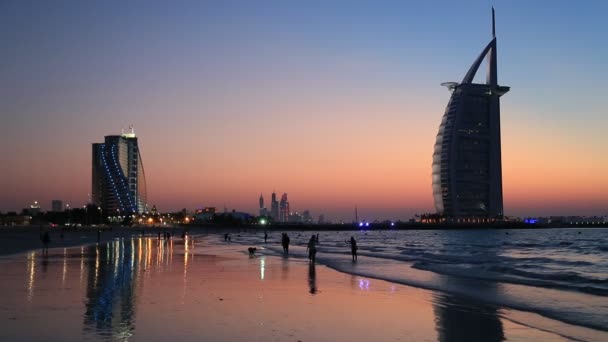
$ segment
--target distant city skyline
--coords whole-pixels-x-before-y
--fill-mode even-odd
[[[299,206],[333,221],[352,221],[356,204],[361,219],[407,219],[418,213],[434,212],[430,167],[437,126],[445,107],[446,93],[438,84],[463,78],[463,71],[488,39],[490,5],[487,1],[414,3],[397,1],[348,3],[239,2],[239,7],[210,2],[144,3],[58,1],[50,3],[5,1],[0,12],[2,48],[0,107],[0,212],[19,211],[36,200],[45,207],[58,198],[74,207],[85,205],[90,193],[90,144],[103,136],[134,124],[141,138],[140,148],[145,158],[149,205],[156,204],[161,212],[215,205],[257,214],[256,199],[263,189],[286,189]],[[508,216],[553,215],[608,215],[608,160],[603,157],[608,145],[603,133],[608,124],[603,96],[608,48],[603,43],[607,2],[591,1],[583,5],[566,1],[538,2],[515,1],[495,4],[499,19],[500,49],[501,82],[513,87],[501,109],[504,214]]]

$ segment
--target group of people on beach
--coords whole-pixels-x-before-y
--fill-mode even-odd
[[[319,233],[312,235],[307,244],[307,248],[308,256],[309,261],[313,263],[316,261],[317,246],[319,243]],[[352,262],[357,261],[357,252],[358,248],[356,239],[351,235],[350,241],[346,241],[346,244],[350,244],[351,249]],[[283,252],[288,255],[289,249],[290,239],[287,233],[282,233],[281,243],[283,247]],[[265,231],[264,236],[264,241],[267,242],[267,234]]]
[[[171,239],[172,235],[172,233],[170,232],[162,232],[162,239],[169,240]],[[158,235],[158,239],[161,240],[161,233],[159,230]]]
[[[312,234],[307,244],[307,248],[308,258],[310,262],[314,263],[316,260],[317,246],[319,243],[319,233],[315,234]],[[351,247],[351,254],[353,262],[357,261],[357,252],[358,248],[356,239],[352,235],[350,240],[344,242]],[[283,252],[285,255],[289,254],[290,236],[286,233],[281,233],[281,244],[283,248]],[[229,242],[231,239],[230,233],[225,233],[223,237],[225,242]],[[268,232],[264,230],[264,243],[267,243],[268,239]]]

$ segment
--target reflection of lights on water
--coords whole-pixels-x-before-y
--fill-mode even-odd
[[[145,262],[144,269],[147,270],[151,267],[152,263],[152,243],[151,239],[146,239],[145,244],[146,242],[146,247],[145,251],[146,255],[145,258]],[[151,273],[146,273],[146,276],[149,276],[150,274]]]
[[[185,286],[187,274],[187,270],[189,254],[188,238],[187,234],[185,238],[184,249],[184,286]]]
[[[98,279],[99,267],[100,262],[99,259],[99,246],[96,246],[96,252],[95,267],[94,284],[94,288],[97,288]]]
[[[135,269],[134,268],[135,254],[135,245],[134,240],[135,239],[131,238],[131,256],[130,260],[131,266],[131,270]]]
[[[63,251],[63,258],[62,277],[62,289],[65,285],[65,283],[67,271],[67,248],[64,248]]]
[[[184,244],[184,266],[183,283],[183,287],[182,304],[185,302],[187,286],[187,272],[188,262],[189,252],[188,241],[188,237],[186,234]]]
[[[81,247],[81,254],[80,273],[79,282],[80,288],[82,288],[82,284],[84,277],[84,247]]]
[[[169,258],[169,264],[172,264],[173,250],[173,241],[172,239],[168,242],[170,243]]]
[[[260,258],[260,279],[263,280],[264,280],[265,276],[265,258],[266,257],[262,256]]]
[[[138,239],[138,265],[141,265],[143,254],[142,239]]]
[[[359,288],[362,290],[369,290],[370,285],[370,281],[367,279],[359,279]]]
[[[114,278],[117,278],[118,276],[118,270],[120,254],[120,249],[122,242],[122,240],[120,240],[114,242]]]
[[[37,252],[33,251],[28,254],[27,262],[28,274],[28,283],[27,285],[28,295],[27,297],[28,301],[31,301],[33,297],[34,286],[35,274],[35,259],[36,253]]]
[[[157,255],[157,269],[161,270],[160,269],[163,260],[164,254],[164,244],[163,242],[159,240],[158,242]]]

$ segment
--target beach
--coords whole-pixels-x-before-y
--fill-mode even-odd
[[[159,239],[151,233],[143,237],[135,232],[124,232],[97,244],[95,232],[83,233],[88,244],[82,246],[51,248],[47,255],[38,249],[3,256],[0,261],[3,272],[0,278],[0,321],[4,322],[0,331],[0,339],[4,341],[24,340],[37,341],[116,340],[239,341],[244,340],[267,341],[490,341],[556,341],[573,339],[595,341],[605,340],[607,335],[600,331],[570,325],[533,314],[477,302],[469,298],[336,271],[320,264],[312,265],[296,255],[285,258],[259,244],[255,257],[248,255],[246,245],[234,242],[225,243],[219,235],[190,235],[186,238]]]

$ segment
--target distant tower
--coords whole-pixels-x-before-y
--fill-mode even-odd
[[[130,132],[119,135],[105,136],[105,143],[93,143],[92,148],[92,202],[102,208],[103,211],[109,215],[122,214],[131,214],[144,213],[147,209],[147,198],[145,176],[137,138],[131,125]]]
[[[437,213],[449,217],[472,217],[499,218],[503,217],[503,204],[501,158],[500,114],[500,97],[509,91],[509,87],[499,86],[497,79],[497,43],[495,32],[494,9],[492,9],[492,39],[473,63],[461,83],[447,82],[442,84],[450,90],[452,94],[442,119],[434,148],[432,171],[433,196]],[[488,70],[486,84],[473,83],[474,77],[484,58],[487,58]]]
[[[288,222],[290,210],[289,204],[287,196],[287,193],[284,193],[282,196],[279,207],[280,207],[279,220],[281,222]]]
[[[259,215],[262,216],[267,216],[267,211],[264,205],[264,201],[263,194],[260,194],[259,201]]]
[[[276,220],[280,221],[279,212],[279,202],[278,202],[276,197],[276,193],[273,191],[271,198],[271,217],[275,220]]]

